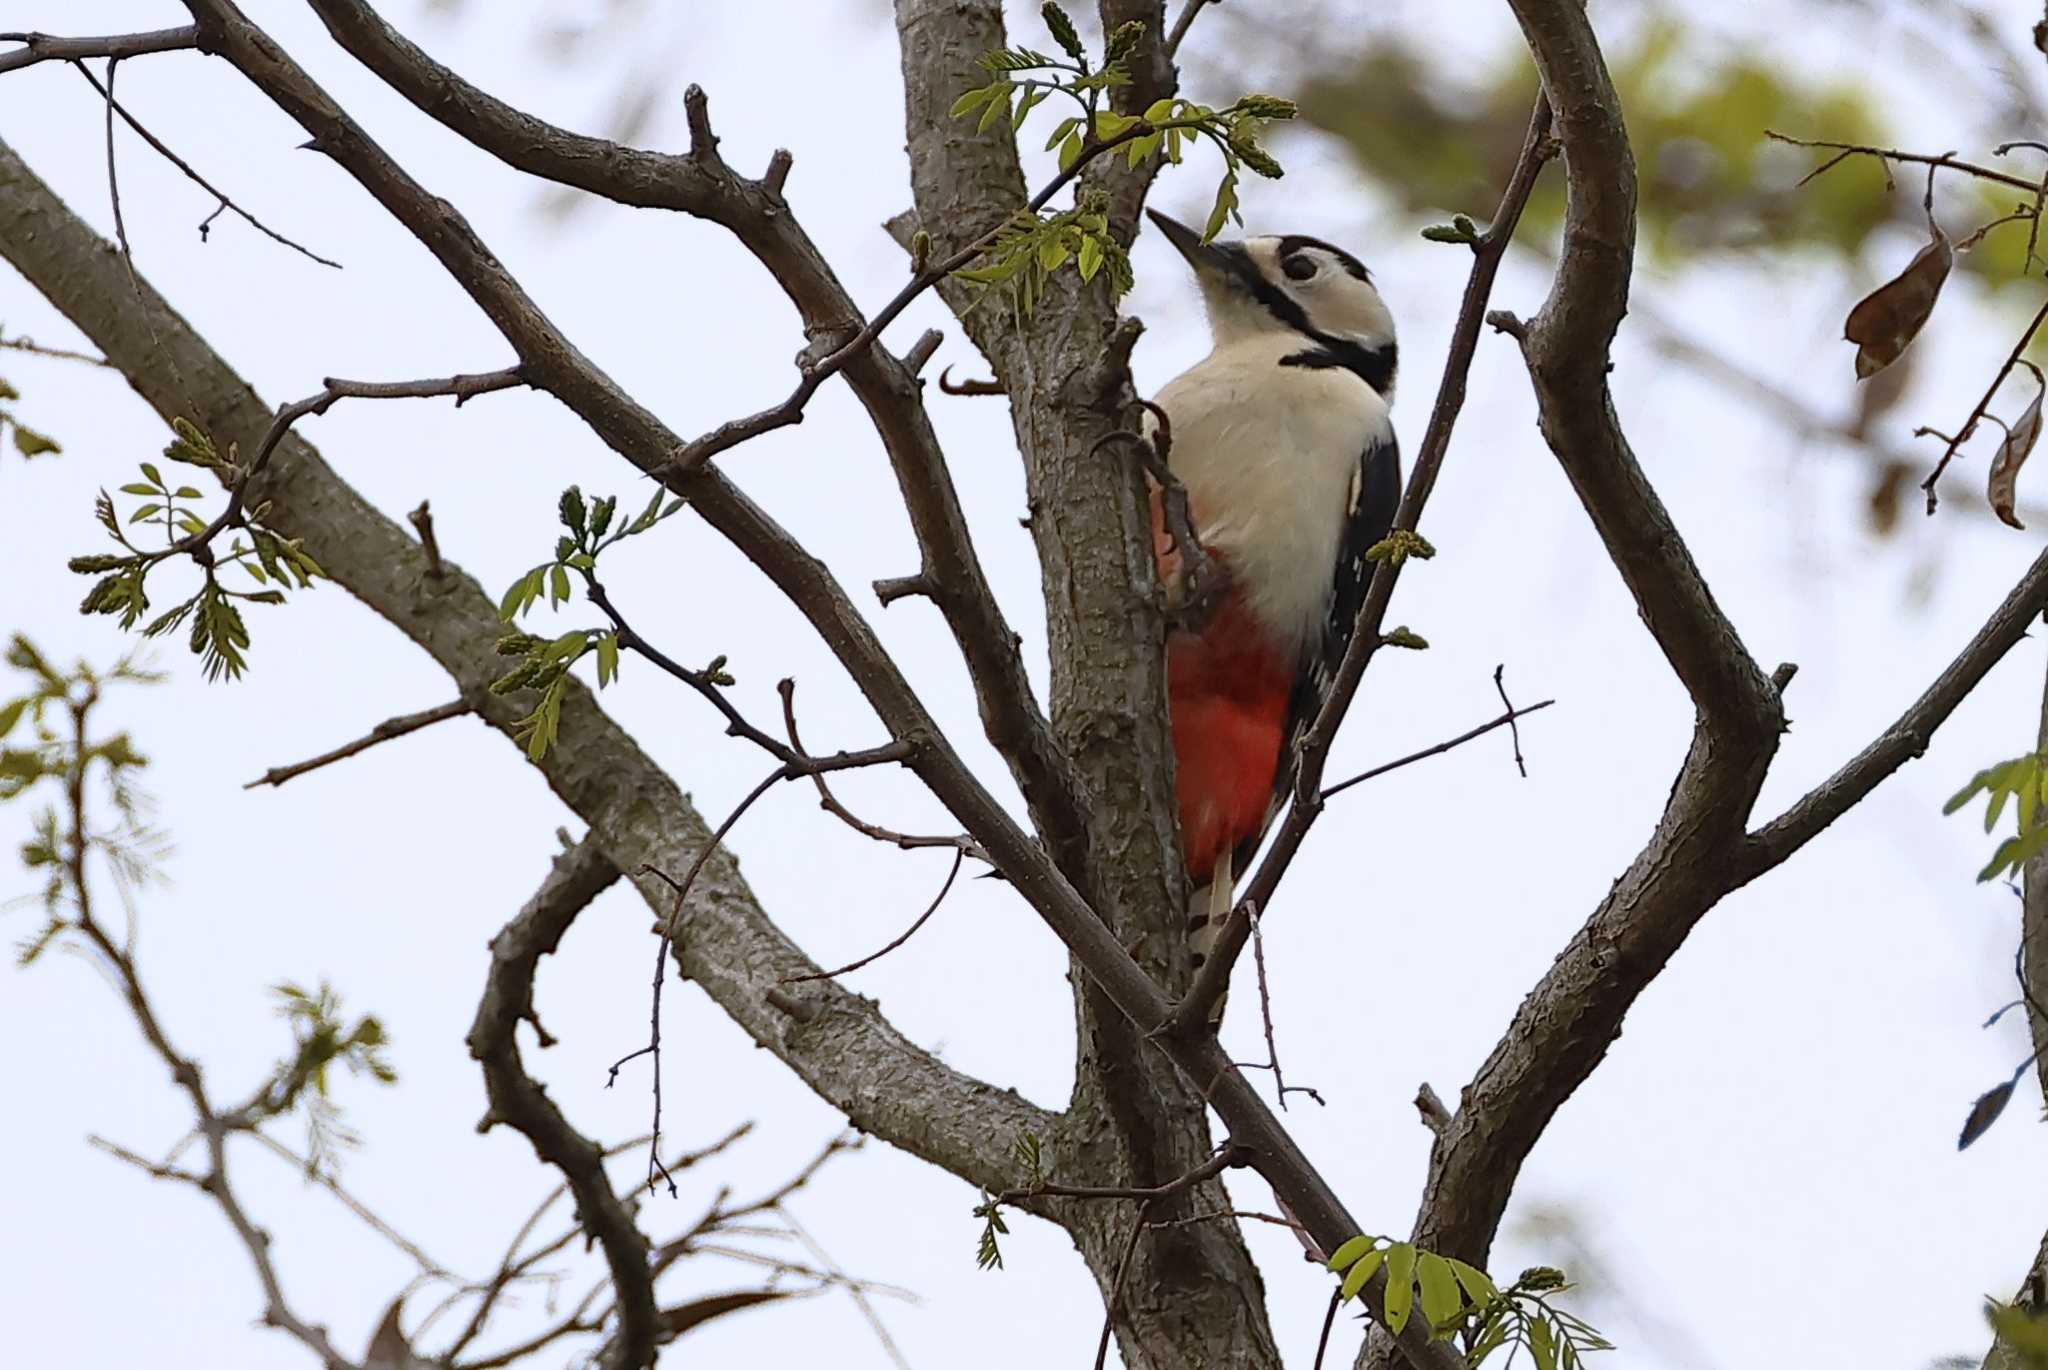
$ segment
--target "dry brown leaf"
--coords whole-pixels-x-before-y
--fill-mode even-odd
[[[1988,487],[1988,498],[1997,516],[2008,525],[2017,529],[2025,527],[2015,515],[2016,482],[2019,471],[2038,441],[2042,427],[2042,408],[2044,395],[2048,395],[2048,380],[2033,363],[2022,360],[2018,363],[2031,371],[2037,382],[2037,393],[2017,420],[2011,424],[1990,469]]]
[[[1954,246],[1944,232],[1930,220],[1931,237],[1902,272],[1859,301],[1846,317],[1845,338],[1860,345],[1855,362],[1858,379],[1867,379],[1888,367],[1904,353],[1929,318],[1954,261]]]

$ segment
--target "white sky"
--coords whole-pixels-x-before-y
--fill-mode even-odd
[[[1509,1217],[1566,1204],[1661,1333],[1596,1310],[1628,1366],[1916,1367],[1981,1345],[1980,1295],[2011,1292],[2048,1221],[2034,1085],[1969,1153],[1953,1149],[1967,1104],[2026,1054],[2021,1024],[1977,1025],[2008,997],[2017,901],[1971,881],[1991,841],[1938,806],[1978,765],[2028,748],[2044,653],[2023,643],[1928,753],[1790,865],[1717,908],[1629,1017],[1626,1034],[1534,1151]],[[1490,718],[1497,661],[1518,701],[1560,701],[1524,726],[1527,782],[1495,737],[1346,796],[1321,823],[1272,913],[1267,948],[1289,1074],[1331,1100],[1291,1112],[1300,1139],[1367,1224],[1406,1232],[1429,1141],[1408,1102],[1422,1079],[1453,1101],[1527,990],[1645,838],[1685,744],[1691,715],[1534,428],[1527,381],[1511,348],[1491,336],[1426,530],[1444,554],[1405,577],[1394,615],[1434,644],[1376,664],[1332,765],[1341,776]],[[543,875],[565,814],[511,747],[469,720],[446,724],[270,793],[241,783],[453,694],[425,658],[338,589],[251,614],[251,678],[209,687],[176,641],[158,653],[175,682],[111,702],[102,723],[134,730],[178,851],[143,909],[142,961],[170,1031],[224,1096],[244,1094],[285,1043],[264,987],[326,977],[391,1027],[400,1088],[342,1090],[367,1149],[347,1160],[345,1182],[444,1261],[481,1276],[551,1178],[513,1132],[474,1136],[483,1091],[462,1044],[494,933]],[[1953,515],[1870,539],[1857,463],[1796,444],[1626,339],[1615,376],[1625,425],[1718,594],[1761,662],[1798,661],[1790,733],[1761,808],[1773,814],[1875,734],[1956,650],[2037,551],[2037,538]],[[88,1131],[155,1153],[182,1132],[182,1103],[105,986],[77,959],[0,977],[0,1034],[13,1109],[0,1216],[17,1255],[0,1290],[0,1358],[14,1365],[305,1366],[297,1344],[249,1325],[261,1305],[245,1259],[210,1205],[89,1150]],[[431,260],[222,63],[181,53],[123,64],[123,102],[269,223],[348,265],[331,273],[224,219],[207,246],[191,230],[212,202],[124,134],[120,178],[138,265],[273,404],[314,392],[324,375],[391,380],[502,366],[510,354]],[[724,232],[679,217],[590,206],[562,232],[532,213],[538,192],[377,88],[296,5],[251,8],[429,187],[453,200],[573,339],[685,435],[782,397],[799,338],[780,295]],[[791,202],[863,301],[887,298],[903,266],[876,224],[906,203],[893,29],[877,4],[824,13],[706,1],[651,26],[634,56],[673,77],[655,139],[678,139],[681,85],[704,83],[727,157],[744,170],[791,146]],[[976,1271],[967,1186],[875,1144],[825,1173],[795,1208],[841,1264],[924,1296],[880,1307],[912,1366],[1086,1365],[1102,1313],[1064,1237],[1020,1218],[1001,1274]],[[496,589],[547,553],[560,487],[634,493],[636,476],[544,398],[508,394],[467,405],[347,403],[301,429],[343,474],[394,516],[431,497],[445,553]],[[961,1067],[1057,1107],[1069,1087],[1068,992],[1057,944],[998,883],[968,882],[913,944],[855,979],[905,1030]],[[0,619],[59,657],[109,661],[127,646],[109,619],[80,619],[64,557],[101,548],[89,501],[162,447],[157,420],[109,373],[0,354],[25,418],[66,442],[61,460],[0,459],[0,525],[15,552]],[[611,581],[641,629],[685,661],[729,655],[745,708],[771,717],[774,680],[795,674],[813,746],[867,745],[880,731],[793,613],[687,515],[622,554]],[[757,1138],[652,1210],[656,1233],[690,1222],[718,1184],[770,1186],[833,1133],[836,1118],[686,985],[668,995],[669,1136],[703,1142],[754,1118]],[[732,841],[764,906],[825,964],[878,946],[929,901],[944,859],[871,847],[785,789]],[[538,1059],[572,1121],[609,1139],[643,1128],[645,1071],[607,1094],[603,1067],[644,1037],[648,911],[621,888],[589,912],[539,978],[542,1013],[563,1044]],[[805,422],[723,462],[855,587],[915,564],[881,453],[841,387],[826,387]],[[1419,441],[1465,262],[1379,212],[1337,151],[1295,140],[1285,182],[1246,187],[1252,231],[1322,231],[1373,264],[1405,333],[1404,445]],[[1863,286],[1826,271],[1719,269],[1644,288],[1701,334],[1835,409],[1851,392],[1839,317]],[[238,1163],[297,1307],[356,1352],[409,1266],[287,1169],[252,1151]],[[1038,622],[1017,464],[999,404],[931,398],[997,588],[1022,623]],[[485,87],[571,125],[597,122],[616,63],[548,70],[527,23],[446,22],[393,2],[389,16]],[[75,74],[50,66],[0,80],[0,130],[81,214],[109,230],[100,107]],[[604,701],[717,819],[766,769],[697,702],[632,660]],[[837,1296],[711,1324],[684,1344],[691,1362],[890,1364],[850,1303]],[[2017,322],[1956,292],[1935,319],[1893,436],[1965,413]],[[1179,264],[1149,236],[1137,248],[1140,388],[1152,390],[1205,348]],[[925,605],[875,615],[912,675],[989,775],[955,653]],[[1284,1235],[1255,1230],[1279,1337],[1305,1366],[1327,1292]],[[181,23],[176,4],[5,0],[6,26],[104,32]],[[1866,20],[1801,31],[1816,67],[1913,63],[1913,46]],[[1925,148],[1988,144],[1958,104],[1913,86],[1892,115]],[[77,339],[20,280],[0,274],[5,330],[62,346]],[[842,790],[905,828],[943,822],[907,784],[865,775]],[[1510,40],[1505,7],[1483,6],[1446,38],[1467,55]],[[1496,303],[1533,312],[1545,278],[1526,258],[1505,270]],[[1191,213],[1213,185],[1200,170],[1166,178],[1156,202]],[[1557,1246],[1509,1236],[1495,1269],[1561,1258]],[[736,1286],[747,1269],[689,1265],[677,1289]],[[1228,1035],[1250,1057],[1259,1026],[1242,992]],[[890,336],[901,347],[943,312],[925,301]],[[933,367],[976,368],[954,329]],[[1404,6],[1398,23],[1441,26],[1443,9]]]

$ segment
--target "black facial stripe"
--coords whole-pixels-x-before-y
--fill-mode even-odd
[[[1316,346],[1285,357],[1281,364],[1320,369],[1334,367],[1352,371],[1383,396],[1392,385],[1396,372],[1397,350],[1392,340],[1374,348],[1316,330],[1297,301],[1262,276],[1241,243],[1216,244],[1217,252],[1237,284],[1280,321],[1314,342]],[[1365,269],[1339,250],[1312,238],[1294,237],[1283,240],[1283,252],[1287,243],[1324,247],[1352,264],[1360,274]]]
[[[1369,349],[1357,343],[1312,333],[1318,346],[1283,357],[1279,365],[1318,369],[1341,368],[1353,372],[1375,391],[1384,396],[1392,386],[1397,371],[1397,346],[1391,342]]]
[[[1330,254],[1348,274],[1359,280],[1370,283],[1371,277],[1367,269],[1351,254],[1323,240],[1303,235],[1290,235],[1280,238],[1277,255],[1282,259],[1304,248],[1316,248]]]

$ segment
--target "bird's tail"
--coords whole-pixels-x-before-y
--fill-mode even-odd
[[[1215,948],[1233,904],[1234,879],[1232,853],[1227,850],[1219,858],[1208,883],[1193,892],[1190,902],[1189,923],[1192,964],[1198,974]],[[1227,998],[1227,992],[1219,993],[1207,1012],[1211,1028],[1219,1026]]]

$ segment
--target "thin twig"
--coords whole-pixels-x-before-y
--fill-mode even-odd
[[[249,461],[234,476],[225,508],[207,527],[174,541],[166,548],[145,554],[145,561],[153,562],[182,553],[203,565],[212,564],[211,540],[227,528],[244,524],[244,507],[255,481],[292,427],[307,415],[322,415],[342,398],[380,399],[453,397],[458,407],[475,396],[528,384],[521,367],[515,366],[493,372],[456,375],[440,379],[400,382],[359,382],[327,377],[319,393],[280,407]]]
[[[317,263],[335,269],[342,269],[342,264],[321,255],[271,228],[242,207],[210,182],[168,147],[113,97],[111,59],[108,82],[104,88],[81,60],[71,64],[101,95],[107,107],[109,120],[116,114],[161,156],[217,200],[217,208],[198,226],[201,240],[206,242],[211,223],[224,211],[230,211],[266,236]]]
[[[814,771],[811,775],[822,808],[855,830],[871,838],[892,844],[901,849],[949,848],[986,862],[988,858],[979,845],[966,835],[946,836],[922,836],[906,834],[871,823],[856,816],[840,802],[829,787],[823,771]],[[795,680],[785,677],[778,684],[778,693],[781,698],[785,728],[790,748],[797,755],[804,754],[793,705]],[[855,967],[848,967],[829,975],[842,974]],[[829,977],[807,976],[800,979]]]
[[[1265,1040],[1270,1059],[1262,1066],[1255,1063],[1249,1068],[1269,1070],[1273,1074],[1279,1106],[1285,1111],[1287,1095],[1291,1092],[1304,1093],[1320,1106],[1328,1106],[1316,1088],[1300,1086],[1291,1086],[1285,1083],[1277,1052],[1277,1046],[1261,929],[1261,919],[1254,913],[1249,916],[1250,930]]]
[[[1836,150],[1839,155],[1828,160],[1808,175],[1809,180],[1854,155],[1865,155],[1887,162],[1922,165],[1934,169],[1949,169],[1980,179],[2034,193],[2040,189],[2040,183],[1960,160],[1950,154],[1930,155],[1868,145],[1798,138],[1767,129],[1764,135],[1771,140],[1807,148]]]
[[[466,700],[458,699],[423,711],[391,717],[376,725],[365,735],[330,751],[298,763],[269,769],[261,776],[245,784],[244,789],[253,789],[264,785],[279,786],[301,775],[359,754],[377,745],[445,720],[474,713],[473,706]]]
[[[339,1183],[334,1175],[311,1164],[308,1160],[260,1129],[251,1129],[247,1134],[277,1157],[293,1165],[303,1179],[320,1185],[362,1222],[416,1263],[424,1274],[459,1285],[467,1283],[428,1254],[415,1242],[407,1238]]]
[[[2019,362],[2026,348],[2048,318],[2048,302],[2044,302],[1975,406],[1961,429],[1953,436],[1947,438],[1947,445],[1942,456],[1922,484],[1926,497],[1926,509],[1930,516],[1935,513],[1937,506],[1936,486],[1941,476],[1964,442],[1972,436],[1978,423],[1985,415],[1998,390]],[[1927,435],[1945,436],[1923,427],[1915,430],[1915,437]]]
[[[1524,757],[1521,750],[1516,710],[1504,688],[1504,663],[1498,663],[1493,676],[1495,686],[1503,705],[1511,734],[1515,763],[1521,777],[1526,779],[1528,774]]]
[[[1184,0],[1184,4],[1165,42],[1165,52],[1169,59],[1175,57],[1192,24],[1209,0]]]
[[[436,580],[440,579],[445,573],[430,509],[430,502],[424,499],[421,504],[407,516],[419,536],[423,554],[427,560],[426,574]]]
[[[651,1057],[653,1115],[647,1184],[652,1191],[657,1176],[665,1182],[673,1198],[678,1188],[658,1155],[662,1116],[661,1051],[661,1007],[666,965],[684,914],[688,892],[710,858],[745,813],[776,784],[800,775],[817,775],[827,771],[906,762],[916,749],[908,742],[896,742],[861,751],[816,759],[797,754],[780,765],[749,792],[699,849],[680,882],[651,865],[642,865],[640,873],[657,877],[670,887],[675,898],[672,913],[664,920],[657,948],[650,1008],[650,1035],[648,1045],[624,1056],[611,1065],[605,1087],[613,1087],[623,1066],[642,1055]]]
[[[905,944],[937,911],[948,895],[964,863],[965,851],[956,849],[953,862],[940,891],[930,904],[904,932],[876,951],[851,963],[834,970],[782,977],[777,983],[790,984],[837,978],[867,966]]]
[[[1312,1370],[1323,1370],[1325,1355],[1336,1316],[1342,1301],[1340,1291],[1333,1291],[1322,1326]]]
[[[8,350],[53,359],[75,361],[115,370],[113,363],[102,357],[91,354],[45,346],[24,335],[12,338],[0,338],[0,350]]]
[[[1116,1271],[1105,1301],[1104,1321],[1092,1370],[1104,1370],[1123,1288],[1141,1237],[1148,1225],[1147,1214],[1151,1205],[1149,1200],[1133,1218],[1130,1232],[1116,1267]]]
[[[1327,787],[1321,791],[1321,799],[1327,800],[1354,786],[1401,768],[1446,752],[1502,727],[1513,728],[1518,719],[1551,706],[1555,703],[1555,699],[1547,699],[1523,708],[1509,708],[1508,712],[1472,729],[1432,746],[1375,767]],[[1519,767],[1523,765],[1517,734],[1515,759]]]

